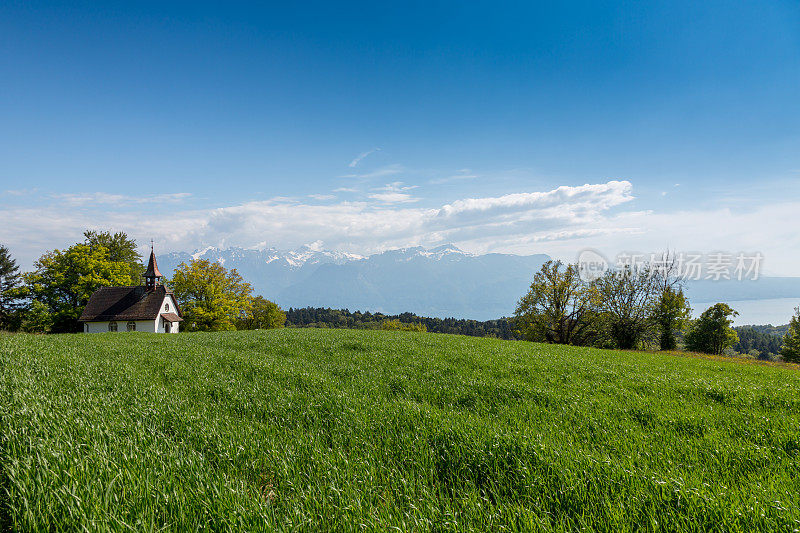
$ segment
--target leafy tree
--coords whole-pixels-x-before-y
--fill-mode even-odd
[[[653,320],[658,333],[660,350],[675,350],[677,346],[676,333],[685,329],[691,319],[691,308],[683,290],[686,278],[682,276],[676,255],[667,251],[649,265],[650,270],[659,289],[659,297],[653,311]]]
[[[137,250],[137,246],[135,240],[131,239],[123,232],[112,233],[108,231],[100,232],[88,230],[84,232],[85,242],[90,248],[95,249],[101,248],[105,249],[106,259],[111,262],[121,262],[130,265],[132,279],[137,281],[141,279],[146,267],[143,265],[141,256]]]
[[[725,303],[718,303],[703,312],[698,320],[694,321],[685,337],[686,347],[690,350],[700,352],[720,355],[739,341],[736,331],[731,327],[732,318],[739,314]]]
[[[516,321],[521,333],[528,340],[564,344],[586,344],[594,337],[592,305],[594,292],[592,286],[581,280],[578,265],[568,265],[562,269],[564,265],[559,261],[547,261],[536,274],[528,292],[518,303],[515,313]]]
[[[110,261],[107,250],[101,245],[76,244],[63,251],[56,249],[41,256],[34,264],[35,270],[23,276],[31,299],[36,300],[45,305],[52,316],[53,323],[52,332],[70,332],[79,331],[77,320],[91,295],[99,288],[105,286],[123,286],[135,284],[129,263],[121,261]]]
[[[252,298],[250,307],[244,318],[237,319],[235,322],[236,329],[243,330],[266,329],[280,328],[284,327],[286,320],[286,314],[282,311],[278,305],[260,296]]]
[[[762,360],[763,355],[759,350],[753,349],[749,351],[748,350],[747,354],[750,358],[758,360]]]
[[[783,346],[780,353],[784,361],[795,363],[800,363],[800,308],[795,308],[795,314],[791,319],[789,332],[785,336],[783,340]]]
[[[687,299],[681,289],[676,289],[672,287],[665,287],[661,293],[654,309],[653,318],[659,334],[659,344],[661,350],[673,350],[677,349],[676,332],[683,330],[691,320],[691,308]]]
[[[181,263],[175,271],[172,280],[168,283],[183,309],[185,323],[187,331],[211,331],[234,330],[236,321],[247,316],[250,311],[252,286],[246,283],[235,269],[228,271],[219,263],[206,260],[193,260],[189,264]]]
[[[15,313],[19,306],[19,287],[21,280],[17,263],[11,256],[8,248],[4,246],[0,245],[0,329],[17,329],[13,325]]]
[[[388,319],[384,319],[381,323],[381,330],[390,331],[403,331],[426,332],[427,330],[426,325],[419,323],[404,323],[397,319],[392,320]]]
[[[21,323],[21,329],[26,332],[31,333],[48,333],[53,325],[53,318],[47,306],[40,301],[34,300],[29,307],[25,311]]]
[[[630,265],[618,270],[609,270],[595,282],[596,290],[596,308],[601,317],[605,332],[611,337],[618,348],[625,349],[634,349],[651,329],[653,313],[659,296],[659,285],[649,268],[637,268]]]

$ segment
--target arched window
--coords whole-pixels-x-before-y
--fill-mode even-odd
[[[169,311],[169,303],[165,303],[165,308],[164,306],[165,312],[167,312]]]
[[[128,321],[127,324],[127,331],[136,331],[136,325],[135,321]]]
[[[117,326],[117,322],[113,321],[110,321],[108,325],[108,331],[111,332],[117,332],[118,330]]]

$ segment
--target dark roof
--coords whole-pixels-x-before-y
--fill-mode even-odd
[[[160,316],[165,320],[169,322],[179,322],[184,320],[176,314],[174,313],[162,313]]]
[[[164,286],[160,285],[149,291],[143,286],[111,287],[103,287],[94,292],[90,298],[79,320],[84,322],[89,321],[134,320],[154,320],[159,316],[162,303],[166,295],[173,295]],[[180,317],[181,312],[176,303],[176,311]]]
[[[143,276],[146,277],[155,277],[159,278],[163,276],[158,269],[155,255],[153,250],[151,248],[151,252],[147,268]]]

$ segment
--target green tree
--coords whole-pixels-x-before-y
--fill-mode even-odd
[[[687,350],[720,355],[728,348],[738,343],[738,335],[732,327],[732,318],[739,314],[725,303],[717,303],[703,312],[698,320],[694,321],[686,335],[685,339]]]
[[[282,311],[278,305],[260,296],[257,296],[251,299],[251,304],[247,312],[245,317],[235,320],[236,329],[243,330],[266,329],[280,328],[284,327],[286,320],[286,314]]]
[[[623,349],[635,349],[652,329],[652,318],[659,294],[659,287],[657,279],[648,267],[627,266],[617,270],[609,270],[595,282],[595,306],[603,325],[604,332],[613,340],[616,347]]]
[[[193,260],[189,264],[181,263],[175,271],[172,279],[168,284],[172,289],[177,300],[183,310],[185,328],[189,331],[216,331],[236,329],[235,325],[236,321],[246,317],[250,310],[252,299],[250,295],[252,291],[251,285],[245,282],[235,269],[228,271],[219,263],[206,260]]]
[[[39,301],[46,306],[52,316],[52,332],[70,332],[79,331],[77,320],[91,295],[99,288],[105,286],[123,286],[135,284],[129,264],[121,261],[108,261],[108,251],[101,245],[92,247],[85,244],[76,244],[63,251],[56,249],[41,256],[34,264],[35,270],[23,276],[31,299]]]
[[[527,294],[519,300],[515,313],[515,321],[523,338],[531,341],[564,344],[586,344],[594,337],[592,305],[594,292],[592,286],[581,280],[578,265],[564,265],[559,261],[547,261],[535,275]]]
[[[683,290],[686,278],[682,275],[680,265],[675,254],[668,251],[665,251],[649,265],[659,290],[658,300],[653,311],[653,321],[658,334],[660,350],[677,350],[677,337],[676,333],[685,329],[691,320],[691,308]]]
[[[404,331],[423,332],[427,332],[427,327],[423,324],[418,322],[406,323],[402,322],[398,319],[384,319],[380,325],[380,330],[391,331]]]
[[[135,240],[131,239],[123,232],[112,233],[108,231],[99,232],[97,231],[88,230],[84,232],[85,242],[91,249],[105,248],[106,259],[111,262],[120,262],[128,264],[131,270],[130,274],[132,279],[137,281],[141,279],[146,267],[142,262],[142,258],[137,250],[137,246]]]
[[[691,308],[681,288],[665,287],[661,293],[653,313],[653,320],[658,330],[659,337],[660,350],[673,350],[677,349],[676,332],[683,330],[689,323],[691,319]]]
[[[0,329],[6,329],[11,330],[16,329],[15,320],[14,319],[20,303],[19,293],[21,278],[19,272],[19,268],[15,260],[11,257],[9,249],[7,247],[0,245]]]
[[[21,329],[28,333],[48,333],[53,325],[53,317],[46,305],[34,299],[22,315]]]
[[[800,363],[800,308],[795,308],[795,314],[791,319],[789,331],[784,337],[783,342],[783,346],[780,353],[785,362]]]

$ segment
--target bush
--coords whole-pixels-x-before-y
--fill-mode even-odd
[[[426,326],[420,323],[403,323],[396,319],[394,320],[385,319],[381,324],[381,330],[404,331],[426,332],[427,330]]]
[[[795,314],[792,318],[789,331],[784,338],[784,344],[780,354],[785,362],[800,363],[800,308],[795,308]]]
[[[738,336],[731,326],[733,317],[739,314],[725,303],[718,303],[703,312],[698,320],[695,320],[685,338],[687,350],[719,355],[723,354],[738,342]]]
[[[35,299],[24,314],[21,323],[21,330],[28,333],[46,333],[50,331],[54,323],[53,318],[47,306]]]
[[[280,328],[284,327],[286,320],[286,314],[282,311],[278,305],[260,296],[256,296],[251,300],[251,304],[244,317],[237,319],[235,322],[236,329],[241,330],[269,329]]]

